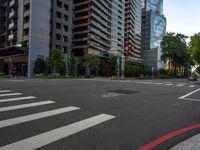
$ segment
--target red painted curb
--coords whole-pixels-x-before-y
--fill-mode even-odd
[[[194,129],[200,128],[200,124],[196,124],[196,125],[189,126],[175,131],[163,136],[159,138],[154,141],[153,141],[146,145],[141,147],[141,148],[136,149],[138,150],[152,150],[150,149],[154,148],[160,144],[166,141],[179,135]]]

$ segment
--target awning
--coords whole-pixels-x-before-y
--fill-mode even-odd
[[[0,57],[11,56],[15,55],[24,54],[28,53],[28,49],[26,47],[22,47],[12,46],[10,47],[4,48],[0,48]]]

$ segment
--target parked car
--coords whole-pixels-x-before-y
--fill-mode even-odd
[[[187,79],[190,81],[197,81],[197,75],[196,76],[195,74],[191,76]]]

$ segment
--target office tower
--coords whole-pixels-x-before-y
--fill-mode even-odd
[[[72,9],[72,1],[60,0],[1,0],[0,3],[0,58],[4,59],[6,63],[4,71],[9,74],[11,73],[13,68],[17,68],[17,75],[26,75],[30,76],[33,75],[33,70],[35,61],[40,57],[44,58],[48,58],[50,54],[51,48],[59,48],[66,52],[70,54],[71,47]]]
[[[124,45],[124,30],[125,0],[103,0],[99,1],[95,0],[74,0],[74,5],[73,38],[73,43],[72,48],[74,56],[82,56],[85,61],[87,59],[87,55],[91,53],[97,55],[101,57],[108,57],[111,53],[119,51],[123,53]],[[86,70],[88,66],[85,66]]]
[[[151,67],[153,68],[151,69],[159,69],[163,67],[163,65],[161,61],[162,49],[161,51],[160,44],[162,39],[165,33],[166,29],[166,19],[164,15],[163,14],[163,0],[143,0],[143,5],[144,7],[142,11],[142,56],[143,62]]]
[[[128,59],[141,62],[141,17],[142,5],[141,0],[125,0],[126,4],[125,19],[125,54]]]

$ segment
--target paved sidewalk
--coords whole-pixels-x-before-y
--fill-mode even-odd
[[[197,135],[196,135],[184,141],[170,149],[171,150],[200,150],[200,134],[199,134]]]

